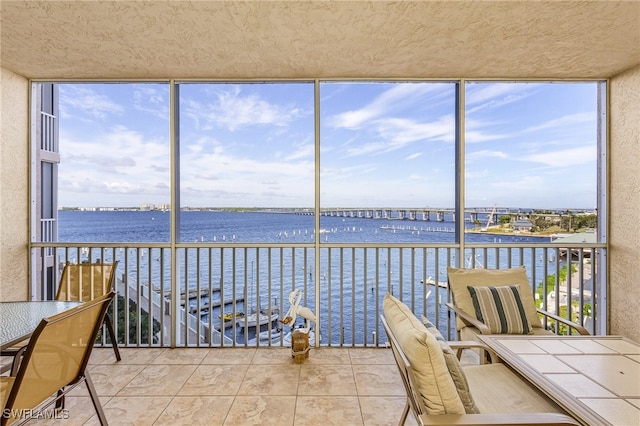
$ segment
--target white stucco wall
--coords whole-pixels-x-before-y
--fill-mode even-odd
[[[610,295],[609,304],[610,314],[609,319],[610,333],[623,335],[633,340],[640,342],[640,155],[640,65],[611,79],[610,92],[611,105],[610,110],[610,212],[609,221],[610,225],[609,280]]]
[[[29,208],[28,193],[28,80],[2,67],[0,73],[0,95],[1,99],[0,124],[0,301],[27,299],[28,291],[28,212]]]

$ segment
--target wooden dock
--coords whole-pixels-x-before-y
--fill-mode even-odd
[[[224,302],[218,301],[214,301],[211,303],[200,303],[200,312],[215,308],[219,308],[223,305],[225,306],[240,302],[244,302],[244,297],[237,297],[239,298],[225,300]],[[198,312],[198,306],[189,306],[189,312],[194,313]]]
[[[185,299],[185,295],[188,295],[188,299],[191,300],[196,299],[200,297],[207,297],[210,293],[208,288],[205,289],[200,289],[199,291],[196,289],[189,289],[187,293],[187,291],[181,291],[181,299]],[[215,294],[220,292],[220,287],[216,287],[211,289],[211,294]],[[171,294],[171,290],[165,290],[163,294],[166,298],[170,298]],[[154,292],[159,293],[162,291],[159,287],[154,287]]]

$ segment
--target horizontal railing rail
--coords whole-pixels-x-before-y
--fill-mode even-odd
[[[294,290],[302,290],[301,304],[316,314],[317,322],[312,324],[315,343],[322,346],[373,347],[385,344],[384,331],[379,321],[384,295],[391,292],[402,300],[419,316],[425,315],[450,339],[456,339],[454,317],[444,304],[452,299],[447,287],[447,267],[486,268],[504,268],[524,265],[530,278],[531,290],[539,307],[580,323],[595,335],[598,318],[598,305],[603,299],[598,290],[603,279],[599,262],[606,250],[604,244],[466,244],[463,250],[456,244],[357,244],[349,243],[295,244],[195,243],[174,245],[175,257],[169,243],[32,243],[32,250],[36,273],[32,276],[32,298],[53,298],[64,262],[119,262],[116,276],[118,297],[111,308],[120,345],[127,347],[160,346],[202,347],[253,346],[290,346],[289,328],[280,322],[290,306],[289,295]],[[568,333],[560,324],[547,323],[559,333]],[[296,326],[302,326],[303,318],[299,316]],[[172,317],[174,303],[177,316]]]

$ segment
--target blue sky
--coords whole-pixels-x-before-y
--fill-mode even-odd
[[[401,207],[450,207],[454,205],[455,173],[455,85],[448,82],[325,82],[320,85],[320,194],[322,207],[396,206]],[[313,83],[276,83],[264,84],[180,83],[180,173],[182,206],[206,207],[277,207],[312,206],[314,202],[315,133]],[[467,207],[500,206],[531,208],[595,208],[596,198],[597,95],[595,83],[524,83],[468,82],[466,87],[465,148],[465,196]],[[59,206],[136,206],[170,202],[169,85],[164,83],[60,84],[60,131]]]

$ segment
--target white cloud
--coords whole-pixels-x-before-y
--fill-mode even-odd
[[[307,143],[293,148],[296,148],[282,159],[285,161],[297,161],[303,159],[307,159],[313,162],[315,151],[315,147],[313,143]]]
[[[372,132],[375,133],[374,141],[363,143],[351,142],[346,146],[345,153],[345,157],[352,157],[366,155],[376,155],[393,151],[404,148],[416,142],[427,140],[437,142],[451,142],[455,139],[453,120],[452,116],[444,116],[433,122],[423,123],[419,123],[410,119],[390,118],[377,120],[371,123]]]
[[[391,112],[397,114],[407,107],[413,105],[426,95],[441,90],[444,85],[436,83],[403,83],[394,85],[388,90],[384,91],[368,104],[358,110],[347,111],[329,118],[327,123],[331,126],[338,128],[344,128],[354,130],[358,129],[375,119],[386,116]]]
[[[222,205],[277,205],[284,205],[298,200],[297,205],[308,199],[310,204],[313,199],[314,175],[313,144],[302,144],[289,154],[280,158],[272,156],[268,158],[258,156],[253,158],[247,156],[244,151],[236,154],[212,142],[206,143],[202,140],[203,149],[197,152],[187,151],[181,157],[181,163],[189,167],[181,167],[181,187],[183,191],[183,204],[195,206]]]
[[[104,202],[103,194],[124,194],[142,196],[157,194],[154,198],[160,196],[163,200],[169,197],[168,187],[169,151],[168,141],[148,140],[140,133],[121,126],[116,126],[105,134],[95,134],[74,140],[62,132],[59,173],[61,200],[61,205],[74,205],[72,201],[67,201],[66,198],[76,198],[75,193],[89,192],[94,196],[93,205],[108,205],[114,201]],[[120,199],[121,203],[128,200]]]
[[[468,144],[482,143],[483,142],[504,140],[505,139],[514,137],[514,135],[503,131],[499,132],[492,131],[492,129],[497,128],[502,129],[506,128],[506,124],[492,120],[479,120],[468,118],[465,122],[465,143]]]
[[[470,162],[481,161],[490,158],[506,159],[510,157],[504,151],[494,150],[481,150],[477,151],[471,152],[465,155],[466,161]]]
[[[573,148],[551,152],[547,152],[523,156],[522,159],[533,162],[540,163],[548,166],[557,167],[563,167],[594,163],[597,157],[596,147],[591,145],[581,147]]]
[[[169,101],[168,97],[169,93],[169,86],[166,84],[151,84],[148,83],[144,84],[134,85],[133,96],[133,107],[137,110],[148,113],[163,119],[169,120]]]
[[[534,83],[495,83],[471,83],[467,85],[467,92],[465,97],[466,109],[468,115],[480,110],[495,108],[517,102],[526,97],[531,95],[538,85]]]
[[[390,118],[381,120],[375,123],[377,131],[382,138],[391,142],[395,148],[403,146],[416,141],[425,140],[453,142],[455,138],[455,124],[452,116],[448,115],[439,118],[431,122],[419,123],[410,119]]]
[[[555,128],[565,128],[574,127],[583,123],[593,123],[595,127],[597,117],[590,113],[576,113],[559,117],[548,121],[541,124],[529,127],[524,130],[526,132],[531,132]]]
[[[59,96],[60,100],[59,105],[60,112],[63,118],[75,116],[87,116],[102,120],[111,114],[122,115],[124,112],[124,108],[110,99],[109,97],[97,93],[87,85],[79,84],[67,85],[63,84],[59,86]]]
[[[240,86],[236,85],[230,90],[220,90],[211,95],[216,98],[214,102],[201,103],[193,99],[183,100],[184,113],[193,119],[197,126],[203,129],[218,127],[223,127],[233,131],[243,127],[259,125],[286,126],[295,118],[302,114],[298,107],[292,106],[284,106],[273,104],[263,99],[258,94],[251,94],[243,95]]]

